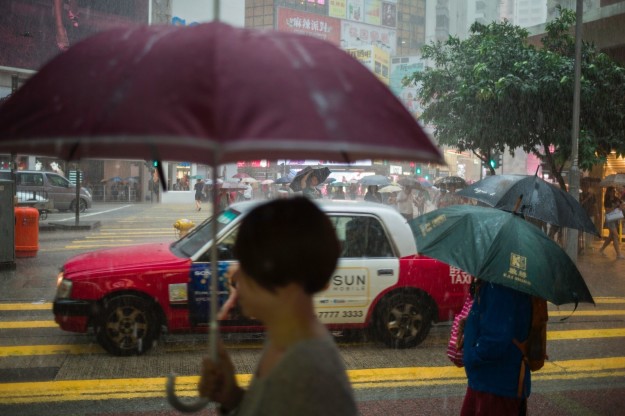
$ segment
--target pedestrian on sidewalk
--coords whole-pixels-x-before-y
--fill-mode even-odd
[[[606,257],[604,250],[612,241],[614,247],[617,259],[625,259],[625,257],[620,250],[620,244],[618,232],[618,227],[620,223],[620,220],[604,222],[604,228],[609,229],[609,234],[599,252]],[[625,210],[625,205],[619,197],[614,186],[608,186],[604,198],[604,206],[606,214],[607,213],[617,209]]]
[[[200,179],[198,178],[195,185],[194,184],[195,198],[195,203],[196,209],[197,211],[201,211],[201,202],[204,196],[203,192],[204,190],[204,182]]]
[[[414,215],[413,197],[412,190],[412,186],[405,186],[399,193],[397,197],[397,204],[398,210],[403,217],[407,220],[413,219]]]
[[[588,183],[582,183],[581,187],[583,192],[580,195],[580,204],[584,209],[586,213],[593,223],[595,223],[597,208],[597,200],[595,195]],[[592,251],[592,243],[594,240],[594,235],[589,233],[584,232],[582,242],[582,251]]]
[[[468,381],[468,386],[461,410],[461,416],[473,416],[526,415],[527,399],[531,392],[531,377],[529,367],[524,365],[524,374],[521,378],[522,360],[522,353],[513,340],[527,340],[529,333],[532,310],[531,295],[489,282],[478,280],[475,287],[474,301],[464,326],[463,339],[463,362]]]
[[[220,404],[220,414],[285,416],[290,415],[305,415],[356,416],[358,412],[350,383],[339,351],[328,329],[318,320],[313,303],[313,296],[327,287],[337,263],[341,248],[330,220],[314,203],[303,197],[280,199],[258,206],[242,220],[233,250],[240,266],[232,278],[239,304],[244,314],[262,322],[266,329],[266,341],[254,375],[247,389],[240,387],[236,379],[234,366],[223,344],[219,344],[219,357],[216,362],[208,358],[204,358],[198,388],[200,394]]]

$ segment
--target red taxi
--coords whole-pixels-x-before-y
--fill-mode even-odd
[[[140,354],[148,350],[163,331],[176,332],[206,331],[208,326],[211,239],[213,226],[218,230],[217,250],[219,254],[218,297],[221,306],[229,296],[229,278],[236,263],[232,251],[240,221],[257,203],[251,202],[237,203],[215,217],[209,218],[187,235],[172,243],[149,244],[95,251],[76,256],[67,261],[59,274],[53,309],[56,321],[65,331],[86,332],[92,327],[99,343],[109,352],[116,355]],[[418,254],[412,233],[404,218],[392,208],[383,205],[358,201],[324,201],[319,203],[334,225],[343,248],[342,255],[329,287],[314,298],[318,317],[332,330],[368,329],[376,339],[392,348],[410,348],[418,345],[426,338],[433,322],[450,320],[461,308],[469,286],[470,276],[444,263]],[[241,314],[239,308],[234,307],[227,318],[220,322],[221,332],[254,332],[263,331],[260,323]]]

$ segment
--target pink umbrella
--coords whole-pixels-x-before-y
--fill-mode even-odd
[[[367,69],[348,54],[329,43],[310,37],[283,32],[240,29],[216,22],[187,27],[159,25],[122,28],[105,31],[76,44],[50,61],[0,107],[0,152],[49,156],[70,160],[86,158],[119,158],[155,160],[181,160],[206,163],[213,167],[212,177],[217,178],[217,165],[244,160],[301,158],[346,162],[368,159],[408,160],[444,163],[441,153],[398,99]],[[216,358],[217,321],[217,279],[211,279],[210,351]],[[212,244],[212,275],[217,276],[217,244]],[[214,187],[213,204],[217,206],[217,191]]]
[[[232,176],[232,178],[242,179],[244,178],[248,178],[252,177],[248,174],[243,172],[239,173],[238,173]]]
[[[214,22],[189,27],[167,26],[137,26],[104,31],[73,46],[50,61],[4,104],[0,113],[0,152],[54,156],[67,160],[87,158],[123,158],[183,160],[215,165],[245,160],[305,157],[311,159],[351,162],[370,158],[444,163],[441,154],[401,103],[370,71],[346,53],[329,43],[313,38],[284,32],[238,29],[222,23]]]

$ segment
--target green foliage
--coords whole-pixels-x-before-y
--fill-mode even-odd
[[[571,34],[571,27],[575,22],[575,15],[571,10],[561,9],[561,16],[547,25],[542,48],[536,48],[527,43],[528,31],[506,21],[487,25],[476,23],[471,26],[469,39],[463,40],[451,36],[446,42],[431,43],[423,48],[422,53],[434,66],[405,78],[404,83],[417,85],[420,99],[424,104],[423,121],[435,125],[435,135],[440,144],[453,146],[462,151],[471,150],[488,166],[491,154],[503,151],[506,146],[512,151],[519,148],[537,155],[547,164],[560,183],[564,185],[560,172],[571,156],[571,137],[574,73],[574,38]],[[619,155],[625,154],[625,142],[622,138],[625,125],[625,70],[590,44],[584,42],[582,52],[581,105],[579,151],[579,167],[585,171],[604,161],[610,151],[615,149]]]

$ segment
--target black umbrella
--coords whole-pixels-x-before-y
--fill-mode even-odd
[[[275,183],[278,184],[287,184],[291,182],[293,180],[289,177],[287,176],[283,176],[277,179],[276,179]]]
[[[290,187],[293,191],[302,191],[302,179],[307,179],[311,175],[318,179],[318,184],[323,183],[331,173],[330,169],[326,167],[320,166],[313,167],[307,166],[295,175],[291,182]]]
[[[592,234],[599,235],[598,231],[582,206],[570,195],[559,188],[539,178],[535,175],[514,175],[509,174],[489,176],[459,191],[457,195],[481,201],[492,207],[507,211],[513,212],[520,197],[522,199],[516,211],[521,213],[526,217],[534,218],[553,225],[581,230]]]
[[[421,184],[417,178],[411,177],[401,177],[397,182],[398,184],[403,186],[406,187],[410,187],[416,189],[423,189]]]
[[[435,186],[439,188],[448,190],[465,188],[467,185],[466,181],[462,178],[457,176],[447,176],[449,177],[444,177],[440,179],[435,182]]]
[[[392,182],[385,176],[381,175],[370,175],[363,177],[360,181],[361,185],[365,186],[376,185],[381,187],[384,186],[388,185]]]

